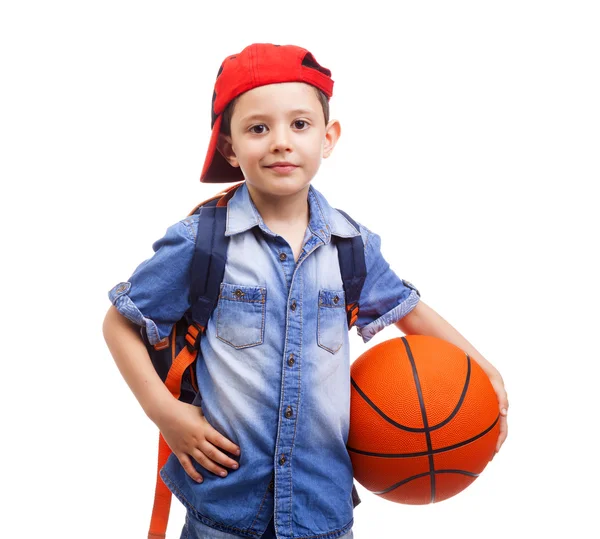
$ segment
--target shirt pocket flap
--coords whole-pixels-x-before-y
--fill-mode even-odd
[[[255,286],[248,286],[226,283],[222,283],[221,287],[220,298],[231,301],[250,302],[256,302],[265,303],[266,288]]]
[[[343,290],[328,290],[324,289],[319,291],[319,306],[322,307],[341,308],[345,308],[345,296]]]

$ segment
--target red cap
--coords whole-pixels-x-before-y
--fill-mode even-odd
[[[256,87],[270,84],[288,82],[303,82],[314,86],[322,91],[329,99],[332,95],[334,81],[331,78],[331,71],[317,63],[313,55],[305,49],[294,45],[277,45],[266,43],[255,43],[247,47],[239,53],[226,57],[219,70],[215,84],[212,103],[212,132],[208,150],[200,178],[200,182],[209,183],[237,182],[245,179],[240,168],[231,166],[216,148],[222,120],[222,114],[229,103],[239,95]]]

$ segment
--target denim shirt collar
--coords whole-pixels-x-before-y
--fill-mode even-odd
[[[310,216],[308,226],[313,234],[317,236],[327,245],[331,240],[331,235],[343,237],[352,237],[361,234],[340,212],[330,206],[323,195],[311,185],[308,192],[308,200]],[[227,206],[227,222],[225,235],[230,236],[244,232],[256,226],[269,235],[275,235],[266,225],[251,198],[245,182],[236,191]]]

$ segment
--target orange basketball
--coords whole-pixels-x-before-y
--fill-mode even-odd
[[[371,348],[354,361],[351,367],[351,411],[348,447],[356,480],[367,489],[387,500],[408,504],[425,504],[445,500],[459,493],[475,480],[493,456],[499,433],[499,410],[497,398],[489,379],[478,364],[459,348],[443,340],[428,336],[410,335],[386,341]]]

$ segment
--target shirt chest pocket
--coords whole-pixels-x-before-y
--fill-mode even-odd
[[[340,349],[344,341],[344,335],[347,330],[347,326],[345,304],[345,296],[343,290],[330,290],[322,289],[319,293],[318,316],[317,333],[318,345],[322,348],[334,354]]]
[[[222,283],[217,307],[216,334],[218,339],[237,349],[245,348],[259,345],[263,343],[264,335],[266,301],[266,288],[257,286],[251,286]]]

